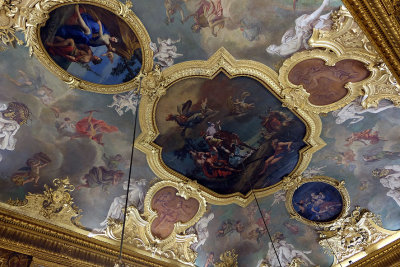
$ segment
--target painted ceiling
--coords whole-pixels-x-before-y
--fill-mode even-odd
[[[334,32],[332,14],[342,6],[341,0],[319,0],[144,0],[134,1],[130,11],[116,15],[115,8],[101,2],[48,7],[49,18],[34,29],[39,33],[24,32],[38,44],[7,46],[0,46],[0,199],[2,207],[17,211],[26,204],[26,196],[43,193],[47,187],[65,186],[81,216],[75,230],[95,238],[103,238],[112,220],[122,222],[130,168],[132,169],[128,203],[136,210],[130,213],[155,237],[163,240],[171,237],[171,233],[197,237],[187,249],[197,253],[194,259],[177,259],[198,266],[217,266],[219,256],[234,249],[239,266],[288,266],[295,257],[302,260],[302,266],[330,266],[335,260],[319,243],[320,230],[347,216],[358,206],[380,217],[383,228],[392,231],[400,230],[400,148],[399,144],[400,110],[388,99],[364,110],[368,86],[386,82],[378,67],[379,56],[371,57],[371,49],[360,48],[354,56],[314,47],[309,40],[314,32]],[[177,193],[183,181],[198,189],[200,193],[186,196]],[[36,218],[44,221],[59,210],[47,207]],[[164,75],[163,88],[150,85],[151,76]],[[291,187],[286,176],[302,180]],[[58,225],[74,229],[70,222],[54,221]],[[135,147],[131,166],[132,138],[135,133]],[[273,245],[282,253],[276,258]],[[17,38],[23,40],[24,33],[17,33]],[[301,86],[304,93],[296,95]],[[148,88],[157,89],[151,95]],[[292,85],[293,91],[284,91]]]

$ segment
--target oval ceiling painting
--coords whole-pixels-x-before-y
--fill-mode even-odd
[[[252,189],[259,189],[268,187],[277,183],[294,170],[300,158],[300,151],[305,145],[306,126],[297,116],[288,109],[283,107],[281,102],[263,85],[255,79],[243,76],[230,79],[222,72],[210,80],[203,78],[191,78],[179,81],[170,87],[165,95],[158,101],[155,117],[157,126],[160,134],[155,141],[162,149],[161,156],[164,163],[171,169],[195,181],[218,194],[230,194],[238,192],[246,195]]]
[[[44,47],[49,55],[56,64],[70,74],[83,80],[93,83],[105,85],[111,85],[120,84],[132,80],[138,73],[142,66],[142,53],[139,41],[133,30],[121,18],[109,11],[101,7],[86,4],[78,5],[74,4],[59,7],[52,11],[44,27],[40,28],[40,37]]]
[[[338,218],[341,214],[344,208],[343,198],[341,192],[336,188],[333,185],[322,182],[308,182],[300,186],[294,193],[292,199],[292,204],[294,209],[299,215],[307,220],[315,222],[329,222]]]

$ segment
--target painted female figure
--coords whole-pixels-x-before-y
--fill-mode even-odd
[[[112,43],[117,43],[118,41],[117,37],[112,37],[106,27],[102,23],[99,19],[95,20],[93,16],[87,13],[86,14],[84,9],[79,7],[79,5],[75,5],[75,12],[73,16],[67,21],[65,25],[61,26],[56,32],[56,36],[66,39],[72,38],[77,44],[85,44],[94,47],[105,45],[109,52],[115,52],[115,48],[112,47]],[[97,14],[93,14],[94,16]]]

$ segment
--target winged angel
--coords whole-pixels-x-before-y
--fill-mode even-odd
[[[204,119],[210,116],[216,112],[207,106],[207,97],[201,102],[201,109],[193,111],[191,110],[192,104],[192,100],[189,100],[184,103],[177,106],[177,110],[178,114],[169,114],[166,119],[166,121],[174,121],[182,128],[181,135],[184,136],[187,128],[192,128],[198,124],[204,121]]]

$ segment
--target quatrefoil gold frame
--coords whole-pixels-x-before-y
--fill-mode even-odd
[[[287,190],[286,195],[286,199],[285,204],[288,211],[291,217],[303,223],[316,227],[325,227],[333,224],[345,216],[346,216],[350,207],[350,199],[349,194],[344,185],[344,181],[339,181],[331,177],[325,176],[315,176],[308,179],[303,177],[297,185],[293,185]],[[300,186],[307,183],[311,183],[312,182],[320,182],[331,185],[336,188],[339,192],[341,196],[343,205],[341,212],[334,220],[326,222],[318,222],[309,220],[303,217],[297,213],[293,206],[292,200],[295,192]]]
[[[196,242],[197,238],[196,234],[185,234],[185,231],[196,223],[205,213],[207,204],[205,199],[202,195],[197,183],[189,181],[189,183],[168,181],[159,181],[152,186],[147,192],[144,202],[144,211],[142,215],[134,206],[129,207],[126,220],[126,224],[124,237],[128,245],[157,254],[164,258],[170,258],[181,262],[185,264],[193,265],[198,254],[189,247]],[[186,223],[178,222],[174,224],[174,228],[170,235],[164,239],[159,239],[152,234],[151,229],[152,222],[159,216],[151,207],[152,200],[156,193],[166,187],[174,187],[177,191],[176,195],[185,199],[194,198],[199,202],[199,207],[195,216]],[[106,236],[112,239],[117,240],[121,238],[122,231],[123,227],[122,223],[115,225],[109,225],[106,230]]]
[[[135,34],[139,41],[142,52],[142,65],[141,72],[146,72],[151,71],[153,64],[153,53],[149,46],[150,38],[144,26],[131,9],[132,3],[128,0],[126,4],[122,3],[117,0],[55,0],[47,1],[45,0],[36,1],[26,8],[31,9],[30,13],[21,13],[19,20],[24,22],[24,28],[26,43],[30,48],[30,55],[34,54],[42,64],[73,88],[77,88],[88,91],[107,94],[114,94],[128,91],[133,89],[135,84],[134,80],[125,83],[113,85],[105,85],[89,82],[70,74],[55,63],[47,53],[41,40],[40,33],[40,28],[44,26],[49,17],[50,12],[62,6],[77,4],[86,4],[100,7],[111,12],[125,22]]]
[[[378,78],[379,70],[375,67],[375,63],[371,61],[371,59],[363,54],[354,54],[346,53],[337,55],[337,54],[328,50],[312,49],[314,50],[303,51],[295,54],[284,62],[279,71],[279,81],[284,88],[284,98],[293,99],[293,104],[301,108],[317,113],[326,113],[343,107],[353,101],[359,96],[363,95],[366,87]],[[307,98],[311,95],[304,89],[303,85],[296,85],[290,82],[288,76],[291,70],[299,63],[306,60],[312,59],[320,59],[324,61],[326,66],[333,66],[340,61],[348,59],[361,61],[370,72],[370,76],[361,81],[354,83],[350,82],[344,85],[348,91],[346,95],[341,99],[331,104],[325,105],[313,105]]]
[[[159,80],[159,85],[154,87],[158,90],[158,94],[149,94],[144,92],[152,91],[148,88],[143,87],[143,93],[139,110],[139,117],[142,134],[138,137],[136,147],[146,154],[148,163],[156,175],[162,179],[180,182],[181,181],[189,181],[190,179],[171,169],[162,161],[162,147],[154,143],[159,133],[156,123],[156,111],[158,102],[170,87],[179,81],[192,78],[199,78],[212,79],[221,72],[225,73],[229,78],[240,77],[249,77],[258,81],[298,117],[299,117],[306,126],[307,131],[304,141],[307,146],[300,150],[300,155],[299,160],[295,168],[287,177],[296,177],[302,173],[307,167],[312,158],[312,154],[323,147],[326,143],[320,138],[321,128],[321,121],[318,115],[312,112],[295,107],[293,100],[284,98],[283,89],[279,84],[277,73],[268,67],[260,63],[248,60],[235,60],[226,49],[220,48],[217,52],[206,61],[190,61],[177,64],[163,71]],[[235,193],[227,195],[218,194],[203,186],[199,186],[208,202],[218,205],[225,205],[233,203],[243,206],[247,205],[255,198],[251,191],[246,195],[239,193]],[[282,182],[280,182],[268,188],[254,190],[256,197],[264,197],[282,189]]]

